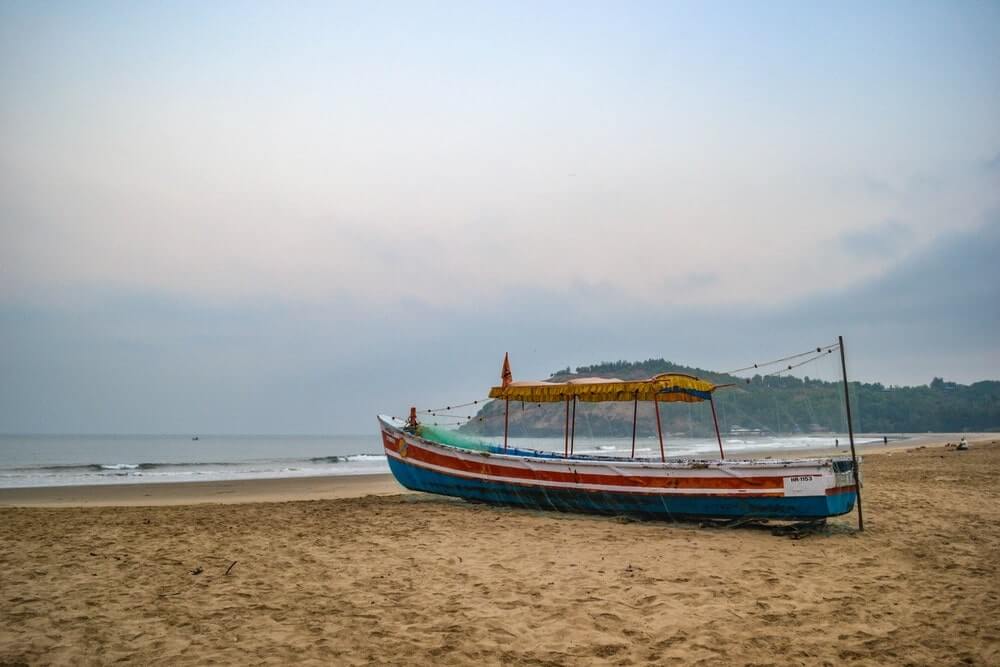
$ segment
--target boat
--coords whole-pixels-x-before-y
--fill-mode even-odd
[[[817,521],[851,512],[859,495],[855,479],[860,479],[860,459],[854,456],[790,459],[726,460],[715,412],[713,393],[724,387],[693,376],[669,372],[644,380],[584,378],[561,382],[512,382],[506,357],[501,385],[490,389],[490,398],[505,401],[503,444],[481,441],[419,423],[415,407],[406,420],[383,415],[378,416],[388,466],[397,480],[407,489],[493,504],[550,510],[633,516],[673,520],[703,519],[718,520],[766,519]],[[580,402],[633,401],[632,457],[599,455],[573,452],[576,404]],[[659,410],[661,403],[710,401],[720,453],[719,459],[666,458]],[[565,444],[563,453],[508,446],[509,405],[511,400],[527,403],[564,402],[566,413]],[[639,400],[654,402],[660,447],[660,457],[635,457],[635,417]]]

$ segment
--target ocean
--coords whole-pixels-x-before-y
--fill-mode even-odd
[[[10,487],[196,481],[329,475],[351,475],[388,472],[378,433],[368,435],[346,436],[202,435],[196,440],[187,435],[0,435],[0,488]]]
[[[0,488],[43,486],[227,480],[265,478],[376,474],[389,472],[378,432],[368,434],[327,436],[201,435],[196,441],[190,435],[0,435]],[[755,451],[773,453],[785,450],[806,450],[832,447],[836,437],[846,454],[848,437],[842,433],[821,435],[749,436],[723,438],[728,458],[753,456]],[[669,437],[664,442],[668,457],[713,457],[718,454],[715,438]],[[575,452],[628,456],[631,449],[631,438],[577,438]],[[562,452],[564,444],[561,438],[510,438],[511,446]],[[637,440],[637,456],[657,456],[659,447],[656,437]],[[856,437],[856,444],[875,443],[882,438]]]

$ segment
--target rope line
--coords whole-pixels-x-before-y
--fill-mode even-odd
[[[768,377],[777,376],[799,367],[813,362],[824,357],[833,352],[833,349],[827,349],[827,350],[801,362],[789,365],[785,368],[762,375],[762,377]]]
[[[432,414],[436,412],[443,412],[479,404],[481,402],[485,402],[489,399],[478,399],[463,404],[451,405],[439,408],[417,410],[417,414]]]
[[[484,421],[503,418],[504,414],[502,410],[494,414],[489,414],[481,416],[471,415],[458,415],[444,414],[442,409],[433,410],[417,410],[418,414],[423,414],[440,419],[449,419],[457,421],[450,421],[445,424],[440,424],[436,421],[429,423],[434,426],[441,425],[449,425],[460,426],[475,421],[483,422]],[[523,408],[517,408],[521,412],[525,412],[543,407],[543,403],[525,404]],[[477,401],[463,406],[452,406],[452,409],[468,406],[482,401]]]
[[[810,355],[821,354],[825,352],[831,352],[839,347],[839,343],[835,343],[825,346],[813,348],[808,351],[788,356],[768,362],[760,363],[755,363],[749,366],[726,372],[727,375],[732,375],[749,370],[758,369],[789,361]],[[789,370],[791,367],[782,371]]]

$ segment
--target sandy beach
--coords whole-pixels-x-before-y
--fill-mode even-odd
[[[169,484],[0,491],[0,664],[395,664],[869,664],[1000,664],[1000,443],[985,439],[964,453],[931,442],[865,456],[865,533],[855,532],[856,515],[838,518],[825,532],[796,540],[752,528],[726,529],[497,508],[406,492],[387,476],[215,483],[211,486]]]

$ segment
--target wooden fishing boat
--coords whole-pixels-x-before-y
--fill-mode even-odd
[[[632,515],[670,519],[733,519],[752,518],[814,521],[851,512],[857,498],[858,461],[849,457],[811,458],[788,460],[726,460],[715,419],[720,458],[715,460],[669,459],[665,456],[659,403],[712,401],[712,394],[721,387],[689,375],[667,374],[636,382],[591,377],[564,383],[511,381],[505,358],[503,384],[491,390],[490,397],[508,403],[512,400],[528,403],[563,402],[566,406],[565,448],[562,453],[509,447],[506,408],[504,444],[444,442],[436,430],[422,428],[413,409],[407,421],[379,415],[384,448],[392,474],[408,489],[490,503],[551,510]],[[637,408],[638,400],[651,400],[655,404],[660,445],[660,458],[635,458],[635,416],[631,458],[573,453],[571,440],[577,402],[632,401]]]

